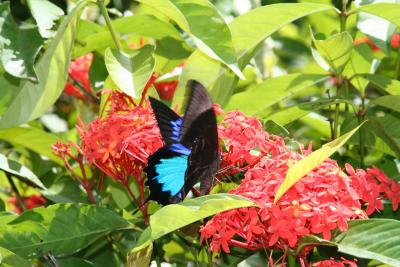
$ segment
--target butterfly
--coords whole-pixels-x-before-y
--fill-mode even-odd
[[[155,115],[165,146],[158,150],[148,158],[148,164],[144,170],[147,175],[146,185],[149,187],[150,193],[148,200],[153,200],[163,205],[175,203],[182,201],[195,184],[200,181],[200,191],[201,195],[207,194],[213,184],[213,180],[219,167],[218,138],[216,118],[211,99],[206,89],[197,81],[192,80],[187,83],[187,87],[190,91],[189,97],[183,118],[177,114],[162,102],[150,97],[150,103]]]

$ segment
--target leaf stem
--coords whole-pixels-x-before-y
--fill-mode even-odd
[[[358,131],[359,138],[360,154],[360,158],[361,168],[365,168],[365,153],[364,140],[363,131],[360,129],[359,133]],[[359,110],[357,114],[358,124],[359,125],[363,123],[365,119],[365,96],[362,97],[362,102]]]
[[[27,210],[26,205],[16,186],[10,173],[6,172],[5,173],[12,189],[16,196],[18,202],[22,210],[23,211]]]
[[[106,22],[106,24],[110,32],[114,42],[116,46],[119,51],[122,51],[122,47],[117,35],[117,34],[114,28],[113,28],[111,20],[109,16],[103,0],[99,0],[97,1],[102,14]]]

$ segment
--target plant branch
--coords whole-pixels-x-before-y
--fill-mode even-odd
[[[99,0],[97,1],[101,12],[106,22],[106,24],[110,32],[114,42],[116,46],[119,51],[122,51],[122,47],[115,30],[113,27],[111,20],[109,16],[103,0]]]
[[[6,175],[11,187],[13,191],[16,196],[17,200],[23,211],[27,210],[26,205],[16,186],[10,173],[6,172],[5,173]]]

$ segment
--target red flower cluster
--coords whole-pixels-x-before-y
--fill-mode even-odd
[[[331,231],[337,228],[341,231],[347,231],[347,220],[358,218],[368,218],[362,207],[363,203],[367,205],[367,214],[371,213],[376,209],[382,209],[381,198],[387,198],[393,200],[393,208],[397,208],[399,200],[399,185],[385,176],[382,172],[375,168],[355,171],[347,165],[348,176],[344,173],[334,160],[328,159],[296,183],[280,200],[277,205],[273,204],[276,190],[283,181],[290,166],[295,162],[303,158],[310,150],[302,150],[303,154],[286,150],[282,138],[271,136],[262,131],[260,122],[253,118],[247,117],[238,112],[229,112],[220,128],[221,137],[227,138],[225,142],[230,151],[226,157],[233,165],[235,160],[241,164],[247,163],[249,167],[240,185],[228,193],[239,195],[256,202],[259,206],[233,210],[218,214],[209,221],[200,229],[201,239],[210,242],[212,251],[220,251],[221,247],[225,252],[229,252],[229,246],[240,246],[247,249],[274,248],[283,249],[287,244],[292,248],[297,246],[301,237],[308,234],[320,234],[328,241],[331,237]],[[251,151],[257,147],[261,152],[258,161]],[[269,158],[262,155],[269,152]],[[252,167],[251,162],[257,162]]]
[[[35,195],[32,195],[28,197],[24,197],[22,198],[26,206],[26,209],[32,209],[36,207],[40,206],[46,203],[46,200],[39,194]],[[15,196],[11,196],[13,197],[8,198],[8,203],[14,208],[15,212],[19,214],[23,212],[23,210],[20,204]]]
[[[127,96],[122,93],[117,92],[113,92],[111,96],[109,114],[103,118],[97,118],[86,127],[81,123],[78,129],[80,133],[82,142],[81,147],[84,156],[89,160],[89,164],[93,163],[102,171],[112,178],[126,184],[131,177],[141,180],[141,173],[147,162],[148,157],[163,145],[153,112],[149,108],[141,106],[132,106]]]
[[[74,60],[70,64],[69,71],[69,75],[73,81],[80,84],[81,89],[76,88],[76,87],[68,81],[66,85],[64,91],[66,94],[71,95],[79,99],[86,100],[88,96],[81,90],[84,89],[90,94],[94,92],[93,91],[90,85],[89,70],[92,63],[93,58],[93,54],[91,53],[80,57]]]

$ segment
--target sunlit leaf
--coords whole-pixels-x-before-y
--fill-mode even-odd
[[[17,267],[15,266],[22,267],[32,267],[32,263],[19,256],[8,250],[2,247],[0,247],[0,266],[3,267]]]
[[[107,49],[105,53],[105,63],[110,76],[117,86],[126,94],[134,98],[139,98],[147,82],[151,76],[155,65],[154,56],[153,58],[154,46],[147,45],[143,47],[129,54],[129,55],[114,49]]]
[[[19,125],[37,118],[48,110],[48,109],[58,98],[62,92],[66,82],[71,52],[73,46],[80,15],[83,10],[92,0],[85,0],[77,3],[75,7],[63,21],[57,31],[56,35],[52,40],[43,55],[35,65],[36,74],[38,82],[34,82],[27,80],[21,82],[19,91],[10,104],[8,108],[0,117],[0,128],[7,128]],[[29,44],[30,41],[25,41]]]
[[[16,127],[14,128],[0,130],[0,140],[9,142],[14,145],[19,145],[27,148],[42,155],[47,157],[58,164],[63,165],[63,161],[52,152],[51,145],[60,140],[57,136],[50,133],[45,132],[39,129],[34,128],[20,127]]]
[[[154,240],[187,225],[215,214],[221,212],[232,209],[256,205],[254,203],[245,198],[236,195],[224,194],[215,194],[213,195],[208,195],[192,199],[188,199],[178,204],[173,204],[163,207],[150,217],[151,236]]]
[[[34,64],[36,57],[42,46],[43,42],[36,26],[32,25],[28,26],[22,26],[17,23],[10,12],[9,6],[8,2],[0,5],[0,38],[1,62],[4,69],[10,74],[16,77],[29,79],[33,81],[37,81]]]
[[[381,262],[389,264],[393,266],[400,266],[400,221],[388,219],[369,219],[367,220],[353,220],[348,222],[349,228],[347,232],[342,233],[333,240],[338,244],[338,251],[361,258],[375,259]]]
[[[153,8],[161,12],[177,23],[179,27],[191,36],[197,48],[209,57],[223,63],[237,75],[242,78],[244,77],[239,68],[237,58],[233,47],[231,33],[229,28],[226,24],[224,19],[213,5],[208,0],[140,0],[140,2]]]
[[[394,24],[398,27],[400,27],[400,3],[374,3],[376,4],[372,4],[366,5],[356,8],[350,11],[353,13],[365,12],[382,18],[387,20]]]
[[[9,173],[19,178],[25,179],[42,189],[45,189],[45,187],[38,177],[30,170],[28,168],[13,160],[8,159],[7,157],[2,154],[0,154],[0,169]]]
[[[126,266],[129,267],[145,267],[150,265],[151,257],[153,249],[153,245],[152,243],[148,243],[148,245],[143,248],[139,249],[141,250],[136,250],[132,252],[128,253],[127,262]]]
[[[383,96],[376,98],[372,99],[370,103],[373,104],[385,107],[386,108],[391,109],[395,111],[400,112],[400,95],[385,95],[387,96]]]
[[[320,12],[336,10],[333,6],[313,3],[280,3],[259,7],[235,18],[229,25],[232,35],[232,40],[241,69],[245,67],[250,59],[254,50],[262,41],[287,24],[308,15]],[[187,81],[192,79],[197,80],[210,90],[213,95],[224,95],[222,101],[214,97],[213,100],[223,105],[227,103],[233,91],[233,87],[236,85],[237,79],[222,65],[199,52],[195,51],[187,60],[183,73],[180,79],[180,83],[175,93],[173,106],[182,102],[185,94],[185,85]],[[217,82],[220,78],[222,82]]]
[[[284,180],[277,190],[275,196],[274,202],[277,203],[282,196],[298,181],[328,158],[342,146],[346,143],[349,138],[362,126],[362,124],[357,127],[351,131],[328,143],[324,145],[319,149],[313,152],[302,159],[298,161],[289,168],[287,172],[286,176]]]
[[[313,38],[313,43],[312,41],[313,46],[322,58],[329,66],[334,72],[339,73],[342,71],[350,59],[352,53],[353,43],[352,38],[348,32],[344,32],[331,36],[324,40],[317,40]]]
[[[35,20],[39,29],[39,31],[42,37],[47,38],[54,36],[54,31],[52,29],[56,21],[64,14],[63,10],[54,4],[49,1],[45,0],[26,0],[29,7],[33,17]]]
[[[106,235],[112,231],[120,229],[129,226],[129,223],[121,217],[109,209],[88,205],[57,204],[49,206],[33,209],[25,212],[7,224],[2,226],[0,230],[0,245],[10,250],[23,257],[33,257],[51,251],[54,256],[70,253],[71,254],[86,247],[99,238]]]
[[[386,76],[377,74],[361,74],[361,76],[368,80],[373,84],[379,88],[385,91],[390,94],[395,95],[400,95],[400,81],[391,79]]]
[[[294,94],[295,93],[307,88],[329,78],[329,76],[317,74],[290,74],[274,78],[270,78],[259,84],[257,84],[245,91],[232,96],[228,104],[224,110],[228,111],[233,109],[237,109],[246,114],[251,115],[264,109]]]

